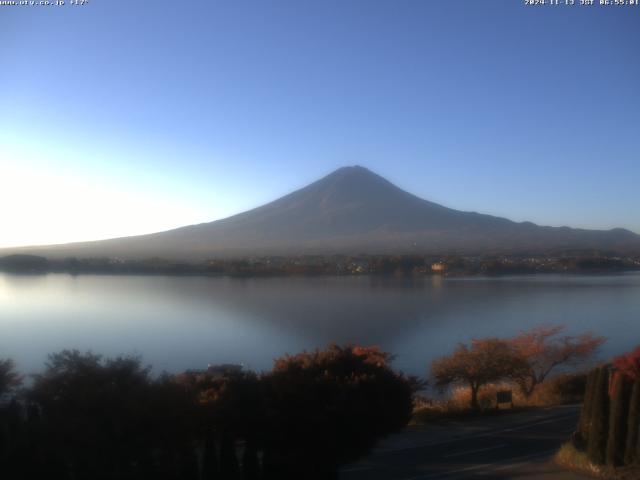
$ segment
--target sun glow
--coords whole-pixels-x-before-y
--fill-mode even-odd
[[[130,187],[131,179],[101,178],[82,172],[70,173],[49,164],[44,166],[28,155],[12,152],[0,151],[0,208],[1,214],[0,247],[6,247],[62,243],[110,238],[154,232],[205,221],[203,212],[197,211],[191,206],[179,201],[163,199],[163,191],[148,191],[134,192]]]

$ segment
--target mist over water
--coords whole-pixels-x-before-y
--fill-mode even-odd
[[[276,356],[324,346],[331,342],[377,345],[397,355],[394,366],[409,373],[425,376],[430,361],[474,337],[511,335],[540,324],[566,324],[569,334],[591,330],[610,339],[602,350],[602,359],[618,354],[640,343],[640,274],[632,274],[593,276],[551,275],[487,278],[418,278],[358,277],[276,278],[246,279],[191,277],[70,275],[58,274],[27,276],[0,274],[0,356],[15,359],[21,371],[32,373],[41,369],[48,353],[67,348],[89,350],[109,356],[124,354],[139,355],[157,371],[205,367],[208,363],[242,363],[255,370],[268,370]]]

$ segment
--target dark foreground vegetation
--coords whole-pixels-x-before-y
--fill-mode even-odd
[[[153,376],[138,358],[122,357],[111,359],[76,351],[64,351],[50,356],[43,372],[28,379],[18,375],[11,360],[0,360],[0,478],[10,480],[44,478],[53,480],[126,479],[208,480],[336,479],[339,467],[367,455],[379,439],[403,428],[412,420],[415,424],[450,416],[466,416],[497,412],[499,396],[508,390],[512,408],[585,401],[579,429],[570,448],[580,449],[593,465],[632,465],[640,461],[640,349],[586,375],[569,371],[591,360],[605,339],[591,334],[565,335],[561,326],[542,326],[510,338],[476,339],[432,363],[431,375],[436,387],[450,391],[436,402],[416,394],[426,384],[390,369],[391,356],[376,347],[338,346],[275,359],[273,370],[258,375],[233,364],[170,375]]]
[[[127,260],[115,258],[81,258],[51,259],[30,255],[12,255],[0,258],[0,270],[18,273],[62,273],[190,275],[219,276],[279,276],[302,275],[354,275],[371,274],[394,275],[496,275],[546,273],[601,273],[640,270],[640,256],[619,256],[615,254],[602,252],[568,252],[539,255],[428,256],[422,255],[361,255],[357,256],[335,255],[310,255],[294,257],[256,257],[236,259],[213,259],[202,262],[179,262],[158,258],[138,260]]]
[[[577,431],[571,442],[565,446],[558,456],[558,460],[565,465],[594,473],[606,478],[640,478],[640,346],[633,351],[616,358],[611,364],[600,366],[589,373],[588,377],[584,402]]]
[[[418,382],[393,371],[389,366],[390,356],[376,348],[332,346],[325,350],[284,357],[276,360],[272,371],[260,375],[235,368],[212,368],[156,378],[135,358],[104,359],[94,354],[65,351],[51,355],[43,373],[35,376],[26,388],[19,388],[23,381],[9,360],[0,362],[0,397],[5,401],[0,408],[0,478],[8,480],[40,479],[55,480],[144,479],[200,480],[212,479],[336,479],[338,467],[367,453],[379,438],[403,428],[412,416],[412,396]]]

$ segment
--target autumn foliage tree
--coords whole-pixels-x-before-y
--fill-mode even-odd
[[[326,349],[286,356],[276,360],[272,371],[264,377],[268,424],[265,435],[264,477],[282,479],[336,479],[339,465],[353,461],[368,452],[379,438],[399,430],[406,425],[412,415],[412,395],[415,385],[415,381],[390,369],[391,356],[375,347],[342,346],[332,345]]]
[[[432,365],[432,373],[436,381],[436,386],[446,387],[452,384],[466,384],[471,390],[471,408],[478,408],[478,392],[482,386],[493,382],[506,380],[514,382],[520,389],[525,397],[531,396],[537,386],[546,380],[552,372],[563,367],[574,367],[593,357],[606,338],[587,333],[575,336],[561,335],[565,327],[559,326],[542,326],[522,333],[513,338],[499,338],[473,339],[469,347],[461,343],[452,354],[436,360]]]
[[[451,355],[442,357],[432,363],[432,374],[436,381],[436,386],[443,388],[455,384],[463,384],[469,386],[471,393],[471,407],[476,410],[479,406],[478,401],[478,390],[484,385],[511,377],[514,371],[523,369],[521,359],[516,353],[509,341],[497,338],[481,339],[474,339],[469,346],[461,343]]]
[[[632,351],[615,358],[613,362],[613,367],[616,374],[625,376],[632,381],[640,380],[640,345]]]
[[[195,398],[196,412],[200,435],[204,449],[203,467],[205,479],[219,473],[225,479],[235,479],[240,477],[239,465],[235,449],[235,441],[242,440],[245,445],[243,464],[245,468],[244,477],[248,480],[255,477],[255,472],[247,472],[249,465],[253,466],[257,465],[257,452],[264,426],[264,398],[261,380],[254,372],[236,371],[231,370],[223,373],[202,372],[181,374],[174,377],[175,382],[187,388]],[[216,455],[216,445],[220,445],[220,457]]]
[[[156,377],[135,357],[104,358],[91,352],[63,351],[50,356],[45,368],[9,407],[16,411],[0,408],[0,479],[46,478],[52,480],[121,480],[125,479],[196,480],[285,480],[292,479],[325,480],[337,478],[339,465],[355,460],[369,451],[379,438],[401,429],[410,420],[417,381],[390,369],[391,356],[375,347],[333,346],[328,348],[277,359],[271,372],[260,375],[240,369],[209,369]],[[6,392],[20,384],[11,362],[3,361],[2,366],[2,391]]]
[[[514,338],[510,342],[516,354],[521,360],[514,371],[512,377],[526,397],[530,397],[538,385],[545,381],[554,370],[563,366],[569,366],[574,367],[592,358],[606,339],[588,332],[577,336],[563,335],[564,326],[540,326],[529,331],[523,332]]]

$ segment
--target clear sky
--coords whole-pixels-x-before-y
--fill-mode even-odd
[[[86,6],[72,6],[68,0],[65,6],[0,6],[0,246],[64,242],[144,233],[221,218],[267,202],[345,165],[359,164],[374,170],[410,192],[454,208],[479,211],[542,224],[598,228],[625,227],[640,233],[640,7],[525,6],[523,1],[335,0],[243,1],[90,0]]]

